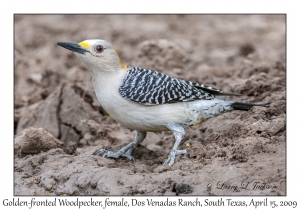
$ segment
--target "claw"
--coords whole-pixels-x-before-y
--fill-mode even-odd
[[[174,160],[171,160],[170,156],[163,164],[163,166],[167,165],[172,166],[174,164]]]
[[[135,160],[133,156],[129,155],[120,155],[127,158],[132,161],[134,161]]]
[[[95,155],[102,155],[102,157],[119,158],[121,155],[121,157],[125,157],[129,159],[130,160],[134,161],[134,159],[131,155],[132,150],[137,146],[135,145],[137,145],[144,140],[146,136],[146,132],[137,131],[136,135],[135,140],[119,150],[119,151],[115,153],[104,149],[100,149],[93,153]]]
[[[165,161],[163,165],[164,165],[164,166],[168,164],[170,166],[172,166],[174,164],[176,155],[181,154],[185,154],[186,152],[186,150],[176,150],[172,149],[170,153],[169,158]]]
[[[107,151],[104,149],[100,149],[96,151],[92,154],[95,155],[101,155],[105,153]]]
[[[93,153],[95,155],[102,155],[102,157],[107,157],[114,158],[125,157],[129,159],[130,160],[134,160],[134,159],[129,153],[128,155],[128,151],[125,152],[121,150],[115,153],[104,149],[100,149]]]
[[[185,150],[177,150],[177,154],[175,155],[182,154],[186,154],[188,152]]]

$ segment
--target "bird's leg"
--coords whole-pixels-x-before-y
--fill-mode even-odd
[[[180,125],[175,123],[168,123],[167,126],[173,133],[175,138],[175,142],[173,147],[170,153],[169,158],[165,161],[163,165],[167,165],[171,166],[173,165],[175,160],[175,156],[179,154],[185,154],[186,152],[186,150],[177,150],[178,147],[185,134],[185,132],[183,126]]]
[[[125,146],[119,150],[119,151],[115,153],[104,149],[97,150],[94,154],[94,155],[98,155],[99,154],[103,156],[104,157],[119,158],[120,156],[128,158],[130,160],[134,160],[134,159],[131,155],[132,150],[140,143],[146,138],[146,132],[137,131],[136,134],[134,141]]]

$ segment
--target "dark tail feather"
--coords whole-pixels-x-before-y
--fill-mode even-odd
[[[251,109],[254,105],[255,106],[269,107],[269,105],[271,103],[259,104],[254,104],[246,103],[238,102],[234,102],[231,106],[234,108],[232,109],[239,110],[243,110],[247,111]]]

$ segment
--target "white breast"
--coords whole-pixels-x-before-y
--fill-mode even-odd
[[[184,103],[179,103],[159,105],[144,105],[124,99],[119,93],[118,90],[127,71],[120,71],[120,73],[116,74],[112,77],[105,75],[97,74],[99,75],[93,75],[93,80],[95,91],[97,98],[101,105],[111,116],[114,119],[126,127],[134,130],[147,131],[159,131],[168,130],[166,124],[171,122],[180,123],[184,124],[184,123],[197,120],[197,117],[194,112],[187,109],[188,102]],[[194,118],[196,119],[189,119]]]

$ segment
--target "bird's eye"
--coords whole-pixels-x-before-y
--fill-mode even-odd
[[[100,53],[102,53],[104,49],[105,48],[101,45],[95,45],[94,48],[95,52]]]

